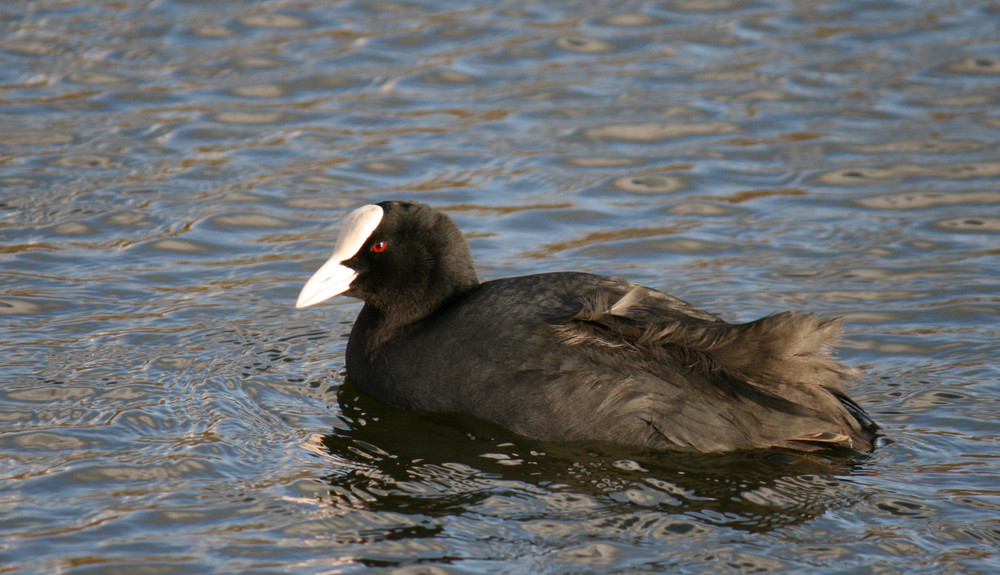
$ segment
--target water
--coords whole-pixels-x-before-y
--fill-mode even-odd
[[[1000,571],[1000,342],[1000,160],[1000,11],[991,3],[713,1],[571,3],[66,1],[7,3],[0,8],[0,478],[0,572],[7,573],[719,573],[784,572],[983,573]],[[472,420],[399,413],[357,395],[342,374],[346,334],[360,306],[346,299],[301,311],[292,307],[300,286],[331,250],[337,223],[353,206],[393,198],[419,199],[447,210],[467,232],[483,278],[556,270],[582,270],[617,275],[668,291],[736,321],[792,308],[846,316],[842,359],[864,372],[852,389],[894,442],[872,455],[834,459],[761,453],[706,457],[649,454],[604,446],[539,444]]]

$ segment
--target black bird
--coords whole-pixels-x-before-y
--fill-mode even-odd
[[[544,441],[604,441],[653,449],[705,452],[777,447],[805,450],[843,448],[869,451],[874,448],[877,428],[865,411],[845,395],[844,385],[855,371],[835,361],[828,351],[839,330],[839,319],[786,311],[744,324],[732,324],[670,295],[623,280],[585,273],[557,272],[479,282],[467,243],[453,219],[435,208],[415,202],[391,201],[358,208],[346,218],[332,257],[306,282],[295,306],[304,308],[341,293],[364,300],[347,345],[347,372],[360,390],[387,404],[408,410],[464,413],[495,422],[519,434]]]

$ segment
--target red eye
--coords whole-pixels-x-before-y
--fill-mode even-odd
[[[377,242],[371,246],[371,251],[377,253],[381,253],[385,251],[387,247],[386,242]]]

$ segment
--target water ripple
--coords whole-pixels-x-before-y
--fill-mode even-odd
[[[822,5],[695,0],[666,3],[470,3],[457,8],[422,2],[331,3],[13,3],[0,16],[2,131],[0,135],[0,338],[0,561],[8,572],[489,572],[575,573],[851,570],[990,572],[996,564],[998,491],[998,278],[997,47],[995,6],[934,2],[906,7],[849,1]],[[659,287],[737,321],[789,308],[846,316],[842,358],[863,371],[851,392],[885,427],[891,442],[869,457],[839,458],[777,453],[677,458],[604,446],[546,445],[471,420],[394,412],[357,395],[342,373],[344,346],[359,304],[346,300],[299,312],[292,305],[302,282],[331,250],[337,221],[358,205],[391,198],[424,200],[450,212],[466,232],[484,278],[564,268],[609,273]]]

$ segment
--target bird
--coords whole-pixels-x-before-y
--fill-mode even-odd
[[[831,351],[841,328],[841,318],[785,311],[745,323],[731,323],[672,295],[625,280],[590,273],[559,271],[480,281],[468,243],[453,219],[436,207],[413,201],[388,201],[356,208],[344,220],[332,256],[304,283],[295,305],[302,309],[341,294],[364,301],[346,343],[346,372],[358,390],[396,408],[424,412],[466,414],[498,424],[519,435],[541,441],[610,443],[648,450],[705,453],[761,449],[873,451],[879,427],[844,390],[857,371],[835,360]]]

